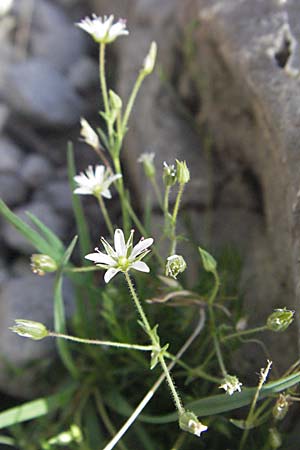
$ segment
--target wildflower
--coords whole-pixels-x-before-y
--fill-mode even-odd
[[[12,327],[9,329],[20,336],[30,338],[34,340],[40,340],[48,336],[49,332],[45,326],[41,323],[34,321],[22,319],[18,319],[14,321],[16,325]]]
[[[275,309],[273,313],[268,317],[266,326],[270,330],[276,332],[282,332],[286,330],[293,321],[294,319],[294,311],[285,308],[281,309]]]
[[[31,265],[32,271],[33,273],[41,276],[45,275],[45,273],[55,272],[56,271],[58,267],[56,262],[49,255],[43,254],[33,254],[31,257]]]
[[[126,22],[124,19],[120,19],[113,25],[114,16],[113,15],[101,17],[99,17],[94,14],[93,13],[92,18],[87,17],[80,22],[76,23],[77,26],[85,31],[92,36],[95,41],[99,43],[106,44],[113,42],[116,38],[122,35],[128,35],[129,31],[126,28]]]
[[[181,255],[172,255],[167,258],[165,273],[166,275],[175,279],[176,279],[179,273],[183,273],[187,266],[187,265],[184,259]]]
[[[100,144],[99,139],[97,134],[87,121],[83,118],[82,117],[80,121],[81,125],[81,129],[80,133],[82,138],[83,138],[84,142],[96,150],[100,148]]]
[[[6,15],[10,10],[12,6],[13,2],[13,0],[1,0],[0,9],[0,17]]]
[[[146,152],[141,154],[137,161],[142,164],[146,175],[150,179],[154,177],[155,173],[155,167],[153,162],[155,155],[155,153],[151,152]]]
[[[200,422],[197,417],[193,412],[189,411],[184,411],[179,417],[179,425],[182,430],[185,431],[189,432],[199,437],[200,437],[201,433],[207,431],[208,427]]]
[[[107,188],[115,181],[123,176],[120,174],[111,175],[106,168],[102,165],[97,165],[94,171],[92,167],[93,166],[89,166],[85,173],[81,172],[80,174],[75,176],[74,179],[78,186],[74,191],[75,194],[92,195],[96,197],[102,196],[109,199],[111,198],[111,191]]]
[[[240,392],[241,392],[241,388],[242,384],[236,376],[229,375],[225,375],[227,376],[223,379],[223,384],[218,387],[221,388],[225,390],[229,395],[233,395],[233,393],[237,391]]]
[[[155,64],[157,52],[157,46],[156,42],[153,41],[151,44],[149,51],[145,59],[144,60],[143,69],[142,69],[145,75],[149,75],[153,71]]]
[[[173,186],[176,183],[177,179],[177,173],[174,165],[168,165],[165,161],[163,164],[163,180],[165,185],[169,187]]]
[[[186,161],[180,161],[176,160],[176,166],[177,164],[176,170],[177,176],[177,180],[179,184],[187,184],[190,179],[190,173],[188,167],[187,169]]]
[[[86,259],[93,261],[97,265],[107,270],[104,276],[104,279],[107,284],[118,272],[127,272],[131,269],[133,269],[144,272],[149,272],[150,270],[147,264],[141,261],[149,252],[148,247],[152,246],[153,240],[152,238],[142,239],[133,247],[133,238],[134,230],[131,231],[128,241],[125,243],[124,235],[122,229],[116,229],[114,235],[114,245],[115,249],[113,249],[107,241],[102,236],[101,241],[107,254],[103,253],[96,248],[96,253],[92,253],[85,256]]]

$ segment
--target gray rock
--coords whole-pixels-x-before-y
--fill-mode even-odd
[[[77,28],[72,24],[59,27],[56,26],[48,31],[44,31],[33,33],[31,44],[31,48],[32,56],[43,59],[56,68],[61,71],[66,72],[87,52],[89,43],[88,38],[85,33]]]
[[[36,188],[40,186],[46,182],[52,176],[53,170],[51,163],[44,157],[39,155],[31,154],[25,160],[22,169],[22,177],[25,182],[31,187]]]
[[[18,114],[24,116],[27,120],[35,122],[36,125],[45,126],[52,128],[58,128],[71,126],[77,123],[83,112],[83,102],[70,85],[67,79],[53,67],[45,61],[41,59],[30,59],[30,60],[12,65],[8,70],[5,83],[5,98],[10,107]]]
[[[63,216],[56,213],[49,203],[32,202],[17,208],[14,211],[21,219],[30,224],[31,223],[26,213],[28,211],[35,215],[41,220],[53,231],[58,234],[59,237],[63,238],[66,230],[66,222]],[[21,253],[30,254],[34,251],[33,246],[18,232],[8,223],[5,222],[3,226],[3,240],[9,247]]]
[[[14,206],[19,204],[26,199],[27,193],[27,189],[26,185],[22,179],[17,174],[11,173],[0,173],[0,198],[9,206]]]
[[[62,8],[58,6],[55,2],[51,1],[44,0],[40,0],[34,4],[34,8],[32,20],[32,25],[34,29],[41,30],[45,30],[50,31],[57,27],[62,27],[70,24],[70,20]],[[15,7],[20,12],[20,4],[18,9],[16,3]]]
[[[0,133],[1,133],[7,121],[9,114],[9,109],[6,104],[2,103],[0,103]]]
[[[48,183],[44,188],[41,193],[44,199],[47,199],[48,201],[58,213],[62,214],[65,213],[70,213],[73,211],[72,206],[72,195],[68,181],[61,180],[57,180]]]
[[[29,339],[22,338],[10,331],[9,328],[14,324],[14,320],[20,318],[41,322],[51,329],[53,329],[53,283],[54,277],[49,275],[43,277],[39,277],[32,274],[12,279],[3,284],[0,295],[0,389],[4,389],[7,393],[22,397],[31,397],[37,395],[42,384],[42,380],[38,376],[40,369],[38,361],[42,363],[45,359],[56,355],[55,344],[54,340],[50,339],[45,339],[41,341],[33,341]],[[70,283],[66,282],[64,285],[64,302],[67,316],[70,317],[73,310],[73,292]],[[12,371],[7,368],[21,369],[27,366],[27,370],[23,376],[13,376]],[[29,368],[28,365],[35,361],[36,363]]]
[[[1,136],[0,141],[0,173],[5,173],[9,172],[16,173],[20,173],[20,169],[22,164],[23,158],[23,153],[19,147],[9,139]]]
[[[92,88],[94,88],[98,85],[99,81],[98,64],[95,60],[87,56],[83,56],[74,64],[70,66],[69,75],[69,79],[72,86],[79,92],[83,93],[87,91]]]

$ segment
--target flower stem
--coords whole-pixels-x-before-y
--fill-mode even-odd
[[[116,184],[121,204],[121,205],[123,224],[124,232],[127,237],[130,231],[130,223],[129,214],[127,206],[127,200],[125,191],[124,186],[123,177],[119,179],[118,179]],[[113,162],[116,174],[120,174],[122,175],[121,165],[119,156],[114,156],[113,158]]]
[[[145,77],[145,73],[142,71],[140,71],[133,88],[127,104],[122,123],[122,137],[124,138],[126,131],[128,122],[134,103],[139,90],[142,83]]]
[[[159,353],[161,351],[161,347],[159,341],[151,328],[150,324],[144,311],[137,295],[134,287],[129,275],[128,272],[124,272],[125,277],[131,294],[137,309],[139,313],[145,328],[152,342],[153,345]],[[166,378],[168,384],[172,394],[176,407],[178,411],[179,415],[185,412],[182,403],[175,386],[164,358],[163,354],[160,353],[158,357],[160,363]]]
[[[97,340],[81,338],[74,336],[53,332],[49,332],[49,337],[61,338],[62,339],[68,340],[79,343],[95,345],[107,346],[112,347],[129,349],[143,351],[152,351],[154,346],[150,345],[146,346],[134,344],[130,344],[117,342]]]
[[[210,329],[213,340],[214,345],[217,358],[223,377],[227,376],[227,371],[224,362],[219,342],[217,335],[217,332],[213,304],[219,290],[220,286],[220,282],[219,277],[216,271],[213,272],[214,278],[214,286],[211,294],[208,301],[208,306],[210,326]]]
[[[171,234],[171,240],[170,255],[174,255],[176,252],[177,241],[176,232],[176,226],[180,203],[184,189],[185,184],[180,184],[173,211],[172,218],[171,227],[172,225]]]
[[[105,114],[109,113],[109,108],[108,95],[106,82],[105,69],[105,43],[100,43],[99,52],[99,71],[101,90],[104,104]]]
[[[99,194],[97,197],[101,211],[105,221],[106,225],[111,236],[111,238],[113,238],[114,232],[113,226],[108,213],[107,209],[103,200],[102,196]]]
[[[222,341],[225,341],[230,339],[242,337],[247,335],[265,331],[268,329],[266,325],[258,327],[256,327],[255,328],[238,331],[234,333],[230,334],[227,335],[222,338]]]

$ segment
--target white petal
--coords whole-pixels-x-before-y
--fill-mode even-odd
[[[131,266],[133,269],[144,272],[150,272],[150,269],[146,263],[141,261],[137,261],[133,263],[132,262]]]
[[[104,280],[107,284],[119,271],[120,273],[120,269],[111,268],[107,270],[104,276]]]
[[[97,180],[98,183],[99,181],[99,184],[102,184],[104,176],[105,168],[103,165],[97,165],[95,169],[95,176]]]
[[[95,252],[97,253],[92,253],[85,256],[85,260],[86,259],[90,260],[96,263],[111,265],[115,265],[115,260],[108,255],[107,255],[101,252]]]
[[[93,195],[93,191],[91,189],[82,187],[81,187],[74,189],[74,194],[91,195]]]
[[[111,199],[112,198],[111,191],[110,193],[109,189],[107,189],[101,192],[101,194],[102,196],[108,199]]]
[[[117,229],[115,230],[114,239],[114,244],[115,250],[118,256],[126,256],[126,251],[127,251],[125,243],[124,235],[122,230],[121,229]]]
[[[130,259],[133,259],[140,254],[146,249],[153,244],[153,238],[148,238],[146,239],[141,239],[139,242],[133,249],[130,256]]]

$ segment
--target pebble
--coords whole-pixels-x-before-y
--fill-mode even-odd
[[[26,199],[27,194],[27,190],[26,186],[24,182],[17,174],[11,173],[0,173],[0,198],[9,206],[15,206],[19,204]]]
[[[44,157],[39,155],[31,154],[26,158],[22,170],[22,177],[25,182],[32,188],[36,188],[42,185],[52,176],[53,170],[51,163]]]
[[[70,66],[69,74],[69,79],[71,84],[78,92],[83,93],[87,92],[90,89],[94,88],[98,85],[99,81],[98,67],[98,63],[91,58],[87,56],[83,56],[74,64]]]
[[[5,137],[0,137],[0,173],[8,173],[6,172],[18,173],[21,169],[23,158],[23,152],[14,142],[9,139]]]

